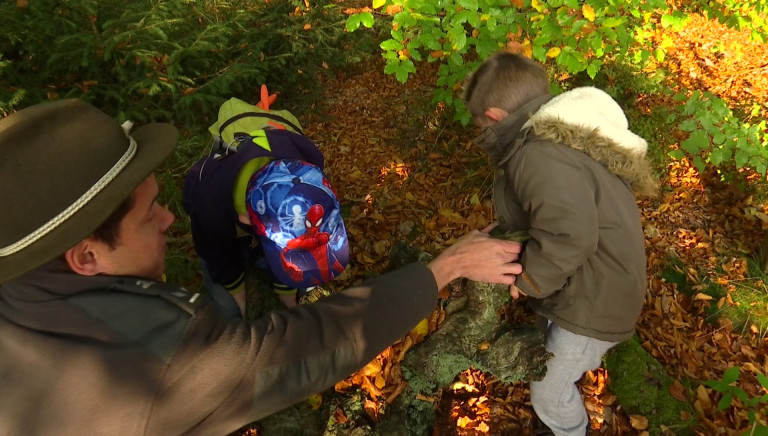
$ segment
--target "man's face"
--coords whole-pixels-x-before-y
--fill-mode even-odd
[[[153,174],[140,184],[133,192],[133,206],[121,222],[119,228],[119,234],[114,249],[99,241],[95,242],[103,244],[100,250],[99,261],[103,269],[102,273],[110,275],[126,275],[143,277],[153,279],[160,279],[165,271],[166,238],[164,234],[175,220],[175,216],[167,209],[156,201],[160,190]]]

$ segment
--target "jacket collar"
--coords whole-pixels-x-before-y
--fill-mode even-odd
[[[506,155],[511,152],[509,145],[512,141],[520,138],[520,134],[528,120],[535,113],[546,103],[555,97],[552,95],[548,94],[532,100],[521,108],[500,121],[483,129],[480,135],[474,139],[474,143],[480,148],[489,154],[492,162],[497,165],[501,163]]]
[[[604,166],[607,170],[628,182],[636,194],[652,196],[657,194],[657,182],[645,157],[647,146],[646,141],[629,130],[626,116],[618,104],[605,92],[593,87],[581,87],[555,96],[547,95],[532,101],[499,122],[486,128],[474,142],[489,155],[494,165],[501,166],[519,150],[530,134],[540,140],[564,145],[584,153]]]
[[[82,315],[82,310],[69,303],[68,299],[77,295],[106,290],[115,279],[107,276],[82,276],[71,271],[63,260],[56,259],[10,281],[0,284],[0,317],[32,330],[71,335],[99,335],[99,327],[96,321]]]

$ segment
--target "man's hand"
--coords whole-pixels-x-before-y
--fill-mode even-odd
[[[515,263],[522,249],[522,243],[514,241],[506,241],[493,238],[486,233],[491,229],[487,228],[482,231],[474,230],[462,237],[454,244],[427,265],[433,271],[439,290],[456,278],[463,277],[476,281],[514,285],[516,275],[522,273],[522,267],[519,263]]]

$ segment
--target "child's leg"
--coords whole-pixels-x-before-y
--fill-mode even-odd
[[[602,356],[617,343],[603,341],[575,334],[551,323],[548,328],[546,338],[546,349],[554,355],[547,363],[547,370],[544,379],[530,384],[532,405],[538,416],[552,431],[557,436],[586,436],[589,422],[580,392],[575,384],[586,371],[600,367]]]
[[[297,305],[297,294],[298,290],[296,288],[292,288],[279,282],[275,280],[273,282],[273,288],[275,292],[278,296],[283,304],[288,308],[293,307]]]
[[[247,299],[247,293],[244,285],[243,288],[237,290],[237,293],[231,294],[241,313],[241,317],[245,318]]]
[[[291,295],[280,295],[279,293],[279,297],[281,301],[286,307],[287,308],[293,307],[297,305],[296,299],[296,295],[295,294]]]

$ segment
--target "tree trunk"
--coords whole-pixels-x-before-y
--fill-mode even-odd
[[[409,351],[401,363],[401,370],[408,385],[390,408],[382,413],[377,422],[373,422],[363,407],[364,393],[344,394],[333,392],[325,393],[322,407],[314,412],[306,401],[260,421],[259,425],[265,435],[373,435],[420,435],[429,434],[435,418],[434,404],[418,397],[433,397],[442,389],[449,386],[460,372],[472,367],[488,372],[503,382],[538,380],[542,377],[549,354],[544,350],[544,335],[530,324],[514,328],[501,316],[510,296],[506,286],[461,280],[451,283],[453,297],[445,301],[446,318],[443,324],[423,342]],[[425,255],[407,246],[395,244],[390,261],[392,269],[415,260],[426,260]]]

